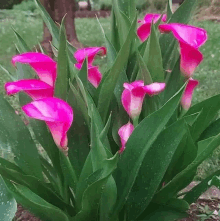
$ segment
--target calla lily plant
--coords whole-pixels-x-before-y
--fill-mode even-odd
[[[170,0],[167,3],[167,11],[162,14],[146,14],[143,20],[138,20],[134,1],[114,0],[111,15],[111,36],[103,35],[104,46],[75,49],[66,39],[64,19],[58,28],[38,0],[34,0],[53,38],[51,43],[56,53],[52,59],[44,51],[31,52],[23,39],[19,38],[18,53],[11,58],[16,74],[10,73],[11,81],[5,83],[6,96],[0,95],[0,148],[10,148],[12,158],[0,157],[0,181],[8,200],[4,198],[0,199],[1,212],[12,218],[16,210],[16,202],[28,209],[43,221],[129,221],[133,220],[166,221],[178,220],[187,217],[190,204],[196,201],[198,197],[212,185],[219,186],[219,170],[202,181],[190,191],[182,193],[181,191],[193,181],[198,167],[220,144],[220,134],[218,113],[220,109],[220,94],[196,104],[193,100],[193,92],[200,83],[194,77],[195,71],[204,58],[200,48],[208,39],[206,30],[187,24],[197,1],[187,0],[173,13]],[[14,109],[6,98],[13,95],[19,104],[19,108]],[[102,66],[94,65],[101,58],[107,62],[106,69]]]

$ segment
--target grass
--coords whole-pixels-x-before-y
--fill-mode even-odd
[[[16,39],[11,28],[12,25],[18,33],[22,36],[31,49],[42,39],[43,29],[42,20],[38,14],[33,14],[16,10],[1,10],[0,15],[0,64],[10,71],[15,73],[15,70],[10,63],[11,58],[16,52],[16,46],[15,48]],[[203,62],[199,67],[194,75],[194,78],[200,81],[200,86],[196,89],[193,102],[194,104],[207,98],[220,93],[219,78],[220,80],[220,42],[219,38],[220,28],[220,24],[209,21],[205,21],[197,23],[192,23],[195,25],[204,28],[208,31],[209,38],[206,44],[201,49],[202,52],[205,58]],[[76,19],[76,28],[79,41],[86,46],[100,46],[104,44],[104,40],[99,25],[95,19],[85,18],[83,19]],[[203,178],[218,168],[220,164],[220,150],[216,150],[212,157],[206,161],[199,167],[197,179]],[[102,18],[100,21],[107,35],[110,35],[110,18]],[[5,93],[3,88],[5,81],[9,80],[6,74],[0,69],[0,93]],[[101,63],[106,63],[105,60]]]

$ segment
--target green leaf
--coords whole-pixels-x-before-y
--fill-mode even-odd
[[[186,194],[184,197],[184,200],[188,202],[190,204],[194,202],[196,202],[197,199],[205,192],[211,187],[212,183],[212,178],[215,176],[219,176],[220,174],[220,170],[219,170],[215,172],[202,181],[188,192]]]
[[[145,214],[145,216],[141,216],[141,218],[137,220],[146,221],[175,221],[184,218],[188,217],[188,214],[184,212],[181,212],[172,208],[171,207],[158,204],[152,203],[146,211]]]
[[[78,73],[78,76],[85,88],[87,88],[88,82],[88,76],[87,65],[88,61],[86,58],[85,61],[83,63],[82,67]]]
[[[66,209],[66,205],[60,197],[55,191],[51,189],[51,185],[47,185],[46,183],[40,181],[34,177],[29,175],[26,175],[15,170],[5,167],[5,165],[1,165],[3,166],[0,166],[0,173],[2,176],[2,177],[21,185],[25,186],[35,193],[36,194],[43,198],[45,200],[56,206],[64,209],[65,207]],[[68,205],[69,208],[72,209],[72,207]]]
[[[198,149],[197,145],[194,142],[190,133],[190,131],[188,127],[187,128],[187,133],[186,135],[181,142],[174,156],[169,168],[167,172],[167,176],[165,180],[166,184],[168,182],[175,176],[180,172],[185,169],[188,165],[194,161],[197,155]]]
[[[210,137],[212,137],[218,135],[220,132],[220,119],[219,119],[215,121],[209,125],[201,135],[199,139],[200,140],[204,140]]]
[[[105,122],[110,104],[113,94],[115,87],[120,76],[120,74],[125,66],[126,65],[130,50],[130,46],[134,36],[134,30],[136,23],[136,18],[133,22],[126,40],[119,53],[114,64],[111,69],[104,81],[101,87],[100,94],[98,102],[98,109],[104,122]],[[105,98],[109,97],[108,98],[108,99]]]
[[[122,12],[131,20],[133,20],[136,14],[136,1],[134,0],[127,1],[121,0],[117,0],[117,4]]]
[[[123,153],[119,162],[117,172],[115,176],[118,189],[118,201],[116,206],[114,210],[113,217],[120,211],[125,203],[135,181],[141,167],[144,159],[152,144],[154,143],[158,136],[164,128],[167,123],[178,105],[183,92],[183,88],[173,97],[160,109],[144,119],[135,129],[130,137],[127,142],[125,151]],[[134,153],[133,148],[136,148],[136,151]]]
[[[164,75],[162,58],[160,46],[158,37],[156,31],[155,27],[153,24],[151,27],[151,34],[148,41],[147,46],[145,53],[143,57],[144,60],[147,61],[147,67],[154,82],[163,82],[164,80]]]
[[[83,115],[85,120],[88,127],[90,126],[90,121],[88,113],[88,109],[86,104],[85,102],[78,91],[77,90],[70,81],[70,89],[71,89],[73,93],[74,99],[76,99],[76,102],[79,109]]]
[[[64,20],[65,18],[62,19],[60,30],[60,43],[58,53],[58,63],[57,72],[58,72],[56,81],[55,90],[55,95],[60,98],[64,100],[68,99],[67,98],[68,85],[69,79],[68,81],[69,76],[68,67],[68,60],[66,46],[66,38],[65,31]]]
[[[117,22],[119,37],[120,45],[123,45],[126,39],[130,29],[131,23],[128,17],[119,7],[118,0],[114,0],[112,1],[115,15]]]
[[[167,77],[168,79],[166,83],[166,87],[164,92],[163,93],[163,102],[166,103],[170,98],[171,97],[183,86],[184,82],[184,78],[181,73],[180,68],[180,59],[178,59],[174,68],[171,73],[167,73]]]
[[[103,144],[104,142],[107,137],[108,132],[111,125],[112,115],[113,114],[110,114],[107,122],[105,126],[100,134],[100,139]]]
[[[1,197],[0,202],[0,213],[1,221],[6,221],[13,220],[14,217],[17,210],[17,204],[14,198],[10,192],[8,190],[2,177],[0,175],[0,193]]]
[[[56,145],[51,134],[46,125],[44,121],[37,120],[33,119],[30,119],[29,121],[35,136],[35,138],[41,145],[44,149],[48,155],[57,173],[60,174],[62,173],[60,165],[59,152],[59,150]]]
[[[60,158],[61,166],[64,178],[69,186],[71,187],[74,192],[76,191],[76,187],[78,180],[76,173],[73,167],[70,162],[68,157],[66,156],[60,151]]]
[[[93,220],[97,220],[98,218],[98,211],[101,198],[104,188],[108,179],[113,172],[116,168],[118,161],[118,157],[119,159],[118,152],[114,157],[107,160],[103,163],[103,168],[95,172],[86,179],[83,184],[84,185],[83,189],[85,189],[85,190],[82,197],[81,204],[81,209],[79,213],[75,216],[73,220],[76,221]]]
[[[0,95],[0,107],[1,105],[0,114],[1,118],[0,119],[0,142],[2,148],[6,148],[10,147],[15,156],[15,161],[20,168],[26,173],[34,176],[42,180],[43,179],[40,161],[38,155],[38,151],[29,131],[18,115],[16,114],[14,110],[6,100]]]
[[[0,66],[0,67],[4,72],[5,73],[7,74],[9,78],[13,81],[16,81],[17,79],[17,77],[16,77],[7,70],[1,65]]]
[[[120,49],[119,34],[118,28],[116,22],[116,18],[114,10],[114,8],[112,8],[111,15],[111,39],[110,37],[111,41],[111,42],[113,46],[116,50],[117,51],[121,50]]]
[[[36,5],[39,10],[41,14],[42,18],[43,19],[51,34],[53,38],[53,44],[57,49],[59,46],[59,29],[52,19],[49,14],[39,1],[40,0],[34,0]]]
[[[219,146],[220,140],[220,135],[216,135],[218,136],[214,137],[204,150],[198,154],[195,160],[182,171],[173,178],[171,182],[170,182],[156,194],[154,198],[154,202],[165,203],[170,199],[182,189],[188,185],[190,181],[190,177],[195,175],[195,171],[196,171],[198,166],[206,159],[207,159],[214,150]]]
[[[169,20],[172,16],[173,15],[172,8],[173,5],[172,0],[168,0],[167,9],[167,21],[169,21]]]
[[[173,14],[170,20],[169,19],[169,23],[182,23],[186,24],[190,21],[191,17],[195,11],[195,9],[197,5],[197,0],[192,1],[190,0],[184,0],[184,1],[178,9]]]
[[[185,124],[184,120],[180,120],[175,123],[160,133],[156,140],[146,154],[141,166],[138,174],[132,189],[129,195],[127,202],[127,214],[128,220],[135,220],[147,207],[154,195],[158,188],[167,169],[178,146],[187,130]],[[145,175],[147,170],[147,176]]]
[[[209,137],[209,138],[202,140],[198,142],[198,155],[204,151],[209,144],[215,137]]]
[[[218,102],[220,98],[220,95],[216,95],[197,104],[191,107],[185,116],[191,115],[191,114],[202,111],[193,125],[191,129],[191,133],[194,140],[195,141],[198,139],[203,132],[210,124],[216,116],[220,108],[220,103]]]
[[[100,139],[100,134],[98,131],[95,120],[93,108],[92,109],[91,129],[91,157],[92,161],[93,169],[94,172],[102,168],[104,160],[107,158],[107,155],[104,147]]]
[[[137,59],[139,66],[140,69],[137,77],[137,80],[144,80],[145,85],[146,84],[150,84],[154,82],[153,81],[150,73],[144,61],[144,60],[139,51],[137,53]]]
[[[6,183],[10,191],[18,202],[24,207],[28,209],[31,212],[43,220],[54,221],[69,221],[68,216],[59,208],[54,206],[46,201],[42,198],[37,195],[29,189],[27,187],[17,184],[18,185],[11,184],[8,180]]]
[[[17,44],[19,51],[19,53],[30,52],[31,50],[28,46],[27,44],[18,32],[12,27],[14,33],[16,37],[18,44]]]
[[[68,96],[68,100],[66,101],[70,104],[74,111],[74,122],[70,129],[68,133],[68,148],[69,148],[68,152],[68,156],[73,167],[76,172],[78,179],[79,177],[85,161],[88,155],[90,149],[89,144],[89,129],[87,123],[87,122],[84,117],[82,110],[81,112],[81,107],[78,102],[71,90],[70,89]],[[86,109],[83,110],[86,111]]]
[[[110,176],[105,186],[105,188],[102,195],[100,203],[100,220],[108,220],[111,213],[115,205],[117,198],[117,187],[114,178],[111,176]]]

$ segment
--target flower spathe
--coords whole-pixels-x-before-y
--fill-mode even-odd
[[[160,14],[150,13],[152,14],[147,14],[144,18],[144,20],[140,20],[137,22],[142,24],[137,30],[137,34],[140,39],[142,42],[146,40],[149,36],[151,31],[151,25],[153,21],[154,24],[158,22],[161,16],[162,16],[162,21],[165,22],[166,22],[167,18],[167,15],[163,15],[163,16]]]
[[[97,66],[93,66],[89,65],[88,70],[88,79],[91,84],[96,88],[98,87],[101,81],[102,77],[102,75],[100,71],[99,72],[99,67]],[[76,65],[75,63],[75,67],[80,70],[82,68],[82,64],[77,63]]]
[[[12,64],[15,65],[16,63],[29,64],[36,72],[39,77],[40,80],[34,79],[25,79],[12,82],[7,82],[5,85],[5,89],[8,95],[10,95],[23,91],[29,95],[33,100],[49,97],[53,97],[54,93],[54,87],[57,75],[56,70],[57,65],[55,61],[46,55],[39,53],[31,52],[27,52],[29,53],[25,53],[18,55],[14,56],[12,59]]]
[[[23,106],[22,109],[24,112],[28,117],[36,119],[45,121],[50,131],[57,146],[63,150],[67,151],[68,149],[67,144],[68,146],[67,132],[72,124],[74,115],[73,116],[73,111],[70,105],[64,101],[58,98],[46,98],[34,101]]]
[[[118,132],[119,136],[120,136],[121,142],[122,147],[120,148],[119,153],[122,153],[124,151],[126,143],[131,135],[134,129],[134,127],[129,121],[128,123],[120,128]]]
[[[88,63],[91,64],[94,60],[95,56],[100,52],[102,52],[102,55],[105,55],[106,53],[106,48],[104,47],[87,47],[89,48],[84,48],[77,50],[74,54],[74,56],[77,62],[81,64],[82,64],[87,57],[88,57]]]
[[[181,104],[183,108],[183,109],[188,110],[190,108],[192,100],[194,90],[198,85],[199,83],[200,82],[191,78],[188,81],[187,85],[184,92],[181,100]]]
[[[83,63],[87,57],[88,59],[88,79],[92,85],[96,88],[98,87],[101,81],[102,77],[102,75],[97,66],[93,66],[92,64],[96,55],[100,52],[102,52],[102,56],[106,54],[106,48],[104,47],[87,47],[89,48],[84,48],[77,50],[74,54],[74,56],[76,60],[78,63],[75,64],[75,67],[80,70],[82,67]]]
[[[53,97],[53,93],[54,93],[53,87],[40,80],[33,79],[28,80],[24,79],[25,80],[21,80],[13,82],[8,82],[5,84],[5,88],[7,95],[12,95],[17,93],[21,91],[23,91],[27,94],[34,100],[35,100],[48,97]]]
[[[146,94],[147,94],[150,96],[156,95],[157,94],[161,92],[165,89],[165,83],[153,83],[149,85],[144,85],[144,82],[140,80],[141,81],[136,81],[129,84],[130,83],[124,83],[124,90],[121,98],[122,104],[129,116],[133,119],[139,116],[141,112],[142,108],[143,101]]]
[[[27,52],[29,53],[25,53],[18,55],[14,56],[12,59],[12,64],[14,65],[17,63],[27,64],[31,66],[36,72],[39,77],[40,80],[48,84],[53,87],[54,87],[57,75],[57,65],[55,61],[48,56],[44,54],[36,52]]]
[[[207,38],[207,33],[204,29],[188,25],[181,24],[175,23],[171,23],[169,24],[163,24],[159,25],[159,30],[163,33],[167,33],[172,32],[174,36],[178,41],[180,45],[181,63],[181,70],[186,77],[191,77],[197,66],[201,63],[203,59],[203,54],[199,51],[199,47],[203,45],[206,42]]]

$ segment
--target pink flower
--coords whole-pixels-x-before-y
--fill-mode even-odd
[[[93,66],[89,65],[88,70],[88,79],[91,84],[96,88],[98,87],[101,81],[102,77],[102,75],[100,71],[99,72],[99,67],[97,66]],[[76,65],[75,63],[75,67],[78,69],[81,69],[82,65],[82,64],[77,63]]]
[[[119,153],[122,153],[124,151],[126,143],[128,140],[134,129],[134,127],[129,121],[127,124],[123,126],[119,129],[118,133],[121,139],[121,141],[122,147],[120,148]]]
[[[101,51],[102,51],[102,55],[105,55],[106,53],[106,48],[104,47],[87,47],[89,48],[84,48],[77,50],[74,54],[74,56],[78,63],[82,64],[86,58],[87,56],[88,58],[88,63],[91,64],[94,60],[95,56]]]
[[[57,146],[63,150],[66,151],[68,150],[67,144],[68,144],[67,132],[69,129],[73,121],[73,111],[69,104],[64,101],[60,99],[56,98],[52,97],[54,98],[46,98],[34,101],[30,103],[23,106],[22,109],[25,113],[25,114],[31,118],[32,118],[45,121],[50,131]]]
[[[199,51],[199,47],[203,45],[206,42],[207,38],[207,33],[204,29],[188,25],[173,23],[169,23],[171,24],[163,24],[159,25],[159,30],[164,33],[167,33],[172,32],[174,36],[179,42],[180,46],[181,60],[181,69],[182,71],[188,78],[191,77],[197,66],[201,63],[203,59],[203,54]]]
[[[129,116],[133,119],[140,115],[142,108],[143,101],[146,93],[147,94],[150,96],[156,95],[165,89],[165,83],[155,83],[148,85],[144,86],[144,82],[142,81],[135,81],[135,82],[128,84],[130,83],[124,83],[124,90],[121,98],[122,104]]]
[[[57,74],[56,71],[56,62],[46,55],[40,53],[28,52],[29,53],[24,53],[13,57],[12,60],[13,65],[14,65],[18,62],[20,63],[29,64],[36,72],[40,79],[41,80],[31,79],[26,79],[20,80],[13,82],[9,82],[5,84],[5,89],[8,95],[10,95],[23,91],[29,95],[33,100],[49,97],[53,97],[54,91],[54,87]]]
[[[138,20],[138,24],[139,23],[143,24],[138,28],[137,33],[137,34],[139,37],[141,41],[145,41],[149,36],[151,31],[151,25],[153,21],[154,24],[158,22],[161,16],[161,14],[157,14],[151,13],[153,14],[147,14],[144,18],[144,20]],[[163,15],[162,17],[162,21],[165,22],[166,22],[167,18],[167,15]]]
[[[40,53],[32,52],[27,52],[29,53],[25,53],[18,55],[14,56],[12,59],[12,63],[14,66],[17,62],[25,64],[29,64],[36,72],[39,77],[40,80],[48,84],[53,87],[54,87],[57,75],[57,65],[55,61],[48,56],[44,54]]]
[[[97,88],[101,81],[102,77],[102,75],[97,66],[92,66],[92,64],[96,55],[101,51],[104,56],[106,53],[106,48],[104,47],[88,47],[90,48],[85,48],[77,50],[74,54],[74,56],[78,63],[74,64],[77,69],[81,69],[83,63],[87,56],[88,58],[88,79],[92,85],[96,88]]]
[[[193,93],[195,88],[197,87],[199,83],[198,81],[191,78],[189,78],[187,85],[184,92],[183,96],[181,100],[181,104],[183,108],[183,109],[188,110],[190,108],[192,100]]]
[[[27,80],[23,79],[25,80],[21,80],[13,82],[7,82],[5,85],[5,89],[7,93],[7,95],[12,95],[17,93],[21,91],[23,91],[29,95],[33,100],[35,100],[48,97],[53,97],[53,93],[54,93],[53,87],[40,80],[32,79],[34,80]]]

